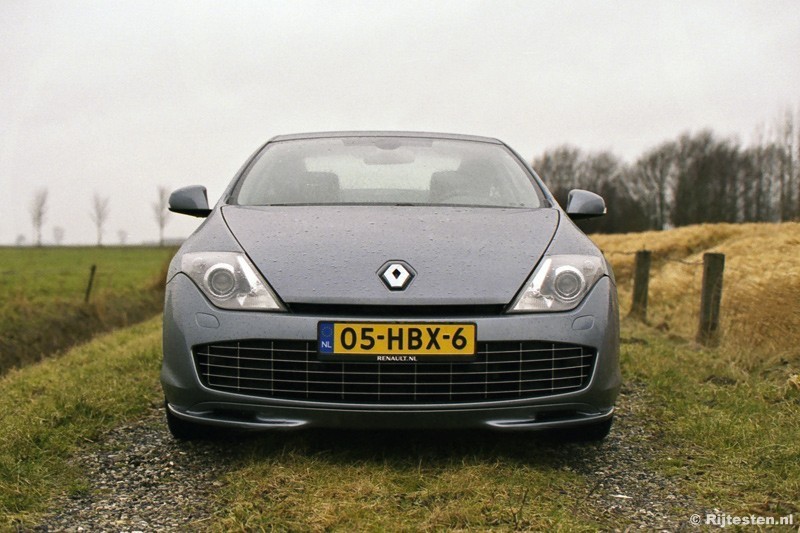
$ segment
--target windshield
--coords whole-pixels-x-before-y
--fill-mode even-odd
[[[517,159],[502,145],[482,142],[442,139],[397,137],[345,137],[280,141],[268,144],[237,187],[234,201],[240,205],[303,205],[317,204],[336,205],[351,204],[416,205],[458,205],[492,207],[540,207],[543,203],[539,189]]]

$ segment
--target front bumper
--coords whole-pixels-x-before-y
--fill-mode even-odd
[[[608,278],[602,278],[576,310],[559,313],[510,314],[468,318],[477,325],[478,342],[532,340],[583,345],[596,349],[595,367],[588,385],[579,391],[527,399],[479,402],[413,405],[388,405],[289,400],[256,397],[206,388],[201,382],[194,364],[192,347],[202,344],[243,339],[315,340],[318,321],[398,321],[403,317],[377,319],[363,316],[312,316],[287,313],[267,313],[221,310],[211,305],[187,276],[178,273],[167,285],[164,316],[164,355],[161,380],[170,413],[182,419],[199,423],[245,429],[287,429],[305,427],[391,428],[490,428],[507,430],[538,429],[573,426],[605,420],[612,416],[620,382],[618,355],[619,324],[615,288]],[[451,321],[447,316],[424,320],[415,316],[414,321]]]

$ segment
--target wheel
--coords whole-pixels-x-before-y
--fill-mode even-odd
[[[167,425],[170,432],[175,439],[186,441],[200,439],[206,436],[207,432],[205,427],[179,418],[172,413],[167,406],[165,402]]]
[[[613,415],[610,419],[575,427],[561,429],[557,432],[557,436],[562,440],[574,442],[598,442],[604,440],[610,432],[613,422]]]

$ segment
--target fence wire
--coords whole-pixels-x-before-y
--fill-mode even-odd
[[[654,268],[659,269],[667,264],[677,264],[690,269],[690,279],[685,281],[682,287],[682,292],[687,295],[696,295],[698,299],[697,305],[691,305],[685,312],[684,317],[688,317],[693,322],[700,323],[701,311],[704,288],[701,280],[704,276],[704,270],[697,267],[705,267],[705,254],[702,260],[691,260],[660,256],[646,249],[641,250],[616,250],[607,252],[608,256],[618,255],[623,256],[635,256],[641,252],[649,252],[651,273]],[[639,258],[633,263],[633,271],[630,279],[625,281],[626,286],[630,285],[634,298],[635,273]],[[737,277],[737,271],[725,264],[725,275]],[[647,307],[645,303],[644,316],[648,314]],[[668,327],[668,322],[662,323]],[[715,329],[719,329],[718,322]],[[648,286],[652,280],[648,280]],[[671,320],[666,316],[666,320]],[[719,316],[719,310],[716,315]]]

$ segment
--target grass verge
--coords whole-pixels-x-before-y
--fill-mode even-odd
[[[652,466],[663,472],[683,491],[693,494],[706,509],[720,509],[730,514],[747,515],[751,514],[780,516],[800,512],[800,381],[800,368],[787,363],[778,368],[766,364],[756,365],[751,373],[729,364],[720,354],[721,349],[709,350],[657,334],[643,326],[630,323],[624,328],[628,343],[622,352],[626,378],[640,380],[648,385],[648,410],[657,422],[651,429],[665,447],[665,454],[653,458]]]
[[[46,510],[48,501],[58,494],[85,490],[89,483],[69,459],[93,442],[102,432],[142,413],[161,398],[157,377],[160,358],[160,320],[154,319],[133,327],[100,337],[57,358],[10,372],[0,379],[0,496],[0,529],[29,522],[32,514]]]

